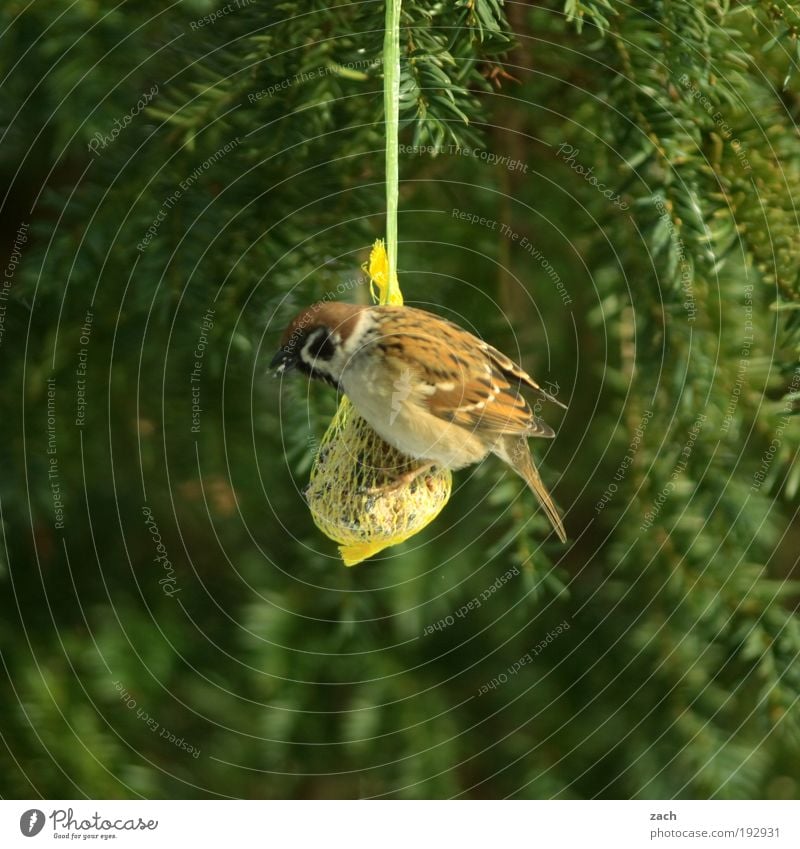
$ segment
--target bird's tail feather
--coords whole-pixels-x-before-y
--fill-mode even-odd
[[[527,437],[507,437],[503,441],[500,456],[523,478],[534,493],[562,543],[566,543],[567,537],[560,515],[536,468],[528,446]]]

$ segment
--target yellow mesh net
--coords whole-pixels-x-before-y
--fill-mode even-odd
[[[353,566],[386,548],[403,542],[424,528],[436,517],[447,502],[451,493],[452,477],[450,471],[434,467],[398,488],[387,488],[391,483],[420,465],[383,441],[357,412],[347,398],[343,398],[338,410],[323,438],[313,464],[306,496],[314,522],[328,537],[340,544],[339,551],[346,566]],[[378,302],[402,304],[402,298],[396,279],[390,287],[386,252],[383,242],[378,240],[373,248],[367,268],[373,296]]]

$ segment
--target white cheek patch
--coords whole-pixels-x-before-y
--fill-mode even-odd
[[[316,338],[316,334],[312,334],[307,340],[301,351],[300,357],[306,364],[312,365],[315,359],[311,352],[311,346],[314,342]]]
[[[337,346],[336,352],[331,362],[340,373],[353,364],[353,359],[357,357],[366,349],[370,339],[370,333],[376,326],[375,318],[366,310],[360,313],[348,337],[342,342],[338,332],[336,335],[341,344]]]
[[[357,320],[350,333],[347,339],[342,346],[342,350],[350,356],[354,354],[369,340],[370,332],[376,328],[376,318],[365,309],[357,316]]]
[[[326,330],[322,328],[317,328],[308,337],[300,352],[300,356],[303,362],[315,369],[329,370],[326,367],[329,360],[319,356],[312,351],[312,348],[318,344],[328,334]],[[330,340],[337,344],[340,340],[338,333],[330,335]]]

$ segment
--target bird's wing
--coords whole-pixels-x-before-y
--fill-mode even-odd
[[[526,385],[527,387],[532,389],[543,398],[557,405],[563,409],[567,409],[566,405],[559,401],[553,396],[547,392],[526,372],[509,358],[493,347],[479,340],[487,355],[504,374],[506,376]]]
[[[421,322],[412,314],[422,312],[405,307],[396,309],[391,332],[378,343],[391,358],[393,347],[402,348],[404,367],[414,372],[414,384],[423,386],[417,399],[429,412],[445,421],[456,423],[470,430],[478,428],[500,435],[509,434],[546,437],[554,437],[553,429],[534,415],[519,389],[522,382],[547,397],[546,393],[518,366],[498,351],[453,323],[424,312],[424,326],[435,329],[435,338],[421,335],[419,329]],[[414,346],[401,343],[401,336],[413,337]],[[400,392],[403,375],[397,381]]]
[[[433,385],[434,390],[426,399],[428,410],[443,419],[457,423],[470,430],[476,428],[502,435],[520,434],[529,436],[554,437],[554,432],[545,422],[535,417],[524,397],[496,370],[489,370],[485,377],[462,382],[448,381]]]

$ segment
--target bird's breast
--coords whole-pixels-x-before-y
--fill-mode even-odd
[[[412,371],[401,368],[393,372],[367,358],[354,358],[342,376],[342,388],[358,412],[385,441],[410,457],[432,461],[445,468],[457,469],[482,460],[489,452],[490,448],[478,433],[442,419],[430,413],[424,404],[425,392],[420,392]]]

